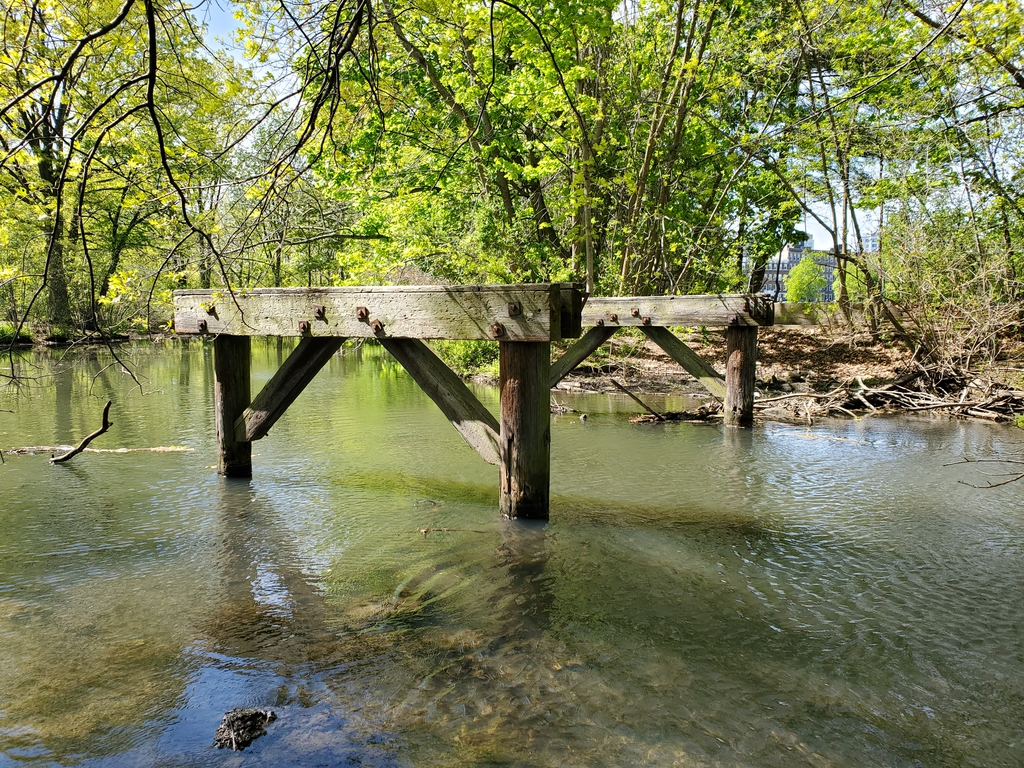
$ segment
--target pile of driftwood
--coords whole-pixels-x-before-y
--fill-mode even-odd
[[[846,415],[856,416],[865,412],[937,412],[964,418],[977,418],[995,421],[1009,421],[1024,413],[1024,390],[1008,389],[989,379],[968,372],[922,367],[904,373],[891,383],[880,386],[868,386],[860,377],[847,381],[825,393],[803,392],[757,399],[754,407],[769,414],[807,419],[816,417]]]

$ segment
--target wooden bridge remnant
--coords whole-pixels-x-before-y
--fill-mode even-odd
[[[499,506],[506,518],[548,518],[550,475],[550,389],[621,327],[637,326],[724,403],[726,424],[744,427],[752,422],[757,327],[772,324],[772,302],[759,296],[692,296],[592,299],[587,301],[579,284],[528,284],[524,285],[277,288],[232,292],[224,290],[187,290],[174,292],[176,334],[214,336],[215,416],[220,474],[231,477],[252,476],[251,442],[263,438],[347,338],[374,338],[393,355],[483,459],[499,467]],[[500,413],[497,419],[424,342],[429,339],[497,341],[499,348]],[[254,336],[299,336],[300,342],[256,397],[250,395],[250,339]],[[728,346],[725,379],[667,329],[668,326],[725,326]],[[554,365],[550,361],[551,341],[579,338]]]

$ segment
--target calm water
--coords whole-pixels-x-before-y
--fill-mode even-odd
[[[1024,430],[935,420],[868,419],[803,427],[770,423],[745,432],[700,425],[634,426],[625,421],[625,397],[557,397],[591,416],[553,419],[552,520],[546,528],[501,523],[496,512],[496,469],[481,462],[399,367],[372,348],[336,357],[255,451],[253,481],[225,481],[214,473],[211,349],[194,343],[125,349],[140,372],[142,392],[104,350],[23,361],[35,381],[0,395],[0,447],[68,443],[95,429],[107,397],[114,426],[94,447],[188,447],[188,452],[86,453],[64,466],[49,466],[46,456],[6,456],[0,481],[0,765],[112,766],[448,766],[1022,766],[1024,753],[1024,482],[983,492],[957,481],[985,482],[977,467],[944,467],[958,458],[1024,451]],[[244,754],[214,749],[211,742],[222,713],[237,706],[273,707],[279,718]],[[254,379],[267,380],[286,349],[255,345]],[[493,408],[495,391],[478,393]]]

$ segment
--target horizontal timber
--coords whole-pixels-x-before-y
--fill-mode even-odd
[[[304,288],[270,288],[231,292],[224,290],[183,290],[174,292],[174,321],[177,334],[212,335],[442,339],[544,342],[579,336],[583,298],[578,284],[538,284],[483,286],[387,286]]]
[[[722,294],[718,295],[692,295],[592,298],[587,301],[582,313],[582,326],[609,325],[615,327],[640,326],[769,326],[774,324],[774,303],[769,296],[742,294]]]

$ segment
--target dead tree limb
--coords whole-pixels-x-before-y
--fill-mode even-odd
[[[660,421],[665,421],[665,417],[656,411],[645,403],[631,391],[611,377],[609,380],[614,386],[627,395],[647,411],[654,416]]]
[[[112,424],[108,418],[109,410],[113,401],[108,401],[103,411],[102,420],[102,426],[97,430],[85,437],[77,447],[66,453],[58,457],[51,457],[50,462],[53,464],[65,462],[84,450],[93,439],[106,432]]]

